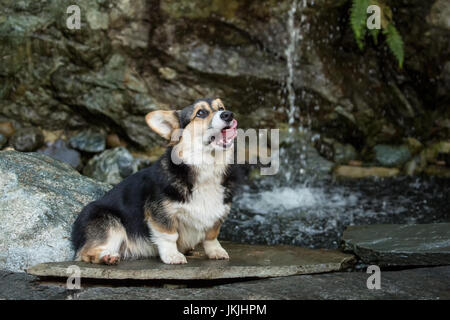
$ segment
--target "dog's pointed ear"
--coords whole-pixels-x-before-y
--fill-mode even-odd
[[[154,111],[147,114],[145,118],[147,125],[154,131],[165,139],[170,140],[171,138],[172,132],[180,127],[180,124],[178,115],[179,114],[175,111],[158,110],[160,111]]]

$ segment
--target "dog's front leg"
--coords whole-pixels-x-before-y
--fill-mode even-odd
[[[205,240],[203,241],[203,245],[205,252],[209,259],[229,259],[229,256],[225,249],[223,248],[217,239],[220,229],[220,223],[217,223],[214,227],[207,231],[205,235]]]
[[[186,257],[182,253],[178,251],[177,242],[179,235],[177,231],[177,221],[174,217],[169,215],[164,210],[151,210],[148,206],[145,210],[145,216],[149,227],[151,228],[152,240],[157,247],[159,255],[162,261],[167,264],[183,264],[187,263]]]
[[[182,253],[178,251],[177,245],[178,233],[170,233],[172,234],[166,233],[158,232],[155,234],[154,232],[154,242],[157,246],[160,258],[164,263],[169,264],[183,264],[187,263],[186,257]]]

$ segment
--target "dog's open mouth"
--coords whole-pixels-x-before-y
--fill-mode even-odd
[[[233,142],[234,138],[236,138],[237,134],[237,122],[234,118],[229,126],[226,127],[221,130],[216,136],[212,137],[212,142],[217,145],[221,147],[226,148],[230,146]]]

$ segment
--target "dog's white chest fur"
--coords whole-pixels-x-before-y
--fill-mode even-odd
[[[217,221],[224,217],[229,212],[229,206],[224,204],[224,189],[221,183],[223,177],[224,167],[209,166],[211,167],[201,168],[195,182],[190,199],[183,203],[176,203],[176,214],[178,222],[178,229],[179,237],[178,242],[181,250],[192,248],[204,239],[205,232],[213,227]]]

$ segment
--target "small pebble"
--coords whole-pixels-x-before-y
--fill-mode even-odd
[[[15,132],[14,126],[13,126],[11,122],[0,122],[0,134],[2,134],[6,137],[8,138],[12,136]]]
[[[10,143],[14,148],[15,150],[25,152],[29,152],[34,151],[41,147],[44,143],[44,136],[42,132],[39,128],[33,127],[29,127],[27,128],[23,128],[18,130],[14,133],[10,139]]]
[[[98,153],[104,151],[106,147],[106,138],[101,132],[90,129],[84,130],[79,133],[70,139],[69,143],[72,148],[82,151],[93,153]]]

